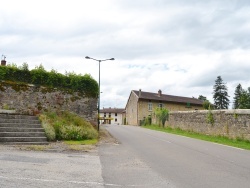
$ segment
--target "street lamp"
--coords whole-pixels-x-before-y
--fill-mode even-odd
[[[100,106],[100,63],[103,61],[112,60],[116,60],[113,58],[101,60],[95,59],[87,56],[84,58],[89,59],[91,59],[99,62],[99,83],[98,98],[98,118],[97,119],[98,123],[98,127],[97,128],[99,132],[100,121],[99,123]]]

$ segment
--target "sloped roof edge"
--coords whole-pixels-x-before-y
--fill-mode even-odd
[[[133,91],[137,96],[140,99],[144,99],[157,101],[168,102],[185,103],[195,104],[198,105],[202,105],[203,103],[203,101],[195,98],[186,97],[170,95],[163,94],[159,95],[158,93],[147,92],[134,90]],[[140,96],[139,93],[139,92],[141,92]]]

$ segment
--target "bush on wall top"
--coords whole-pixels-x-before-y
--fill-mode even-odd
[[[52,69],[50,72],[46,71],[42,65],[38,66],[34,69],[30,71],[28,68],[28,64],[24,63],[21,67],[18,67],[14,64],[6,66],[0,66],[0,80],[19,82],[23,82],[26,83],[51,87],[70,89],[74,91],[83,93],[84,94],[89,97],[97,97],[98,95],[98,83],[88,74],[83,75],[79,74],[65,72],[67,73],[64,75]]]

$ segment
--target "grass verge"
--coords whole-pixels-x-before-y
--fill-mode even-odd
[[[65,141],[63,142],[69,145],[93,145],[97,144],[98,140],[97,139],[93,139],[91,140],[87,140],[75,141],[69,140],[71,141]]]
[[[235,139],[231,139],[227,137],[223,136],[218,136],[206,135],[198,133],[196,133],[192,131],[186,131],[179,128],[164,127],[160,127],[157,125],[146,125],[142,127],[149,129],[164,132],[173,134],[180,135],[192,138],[203,140],[207,141],[221,144],[235,147],[245,149],[250,150],[250,141],[248,140],[244,140],[240,138]]]

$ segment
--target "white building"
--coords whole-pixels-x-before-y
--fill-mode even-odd
[[[103,124],[115,124],[119,125],[123,124],[123,123],[125,116],[125,109],[119,108],[102,108],[104,109],[100,109],[100,123]]]

